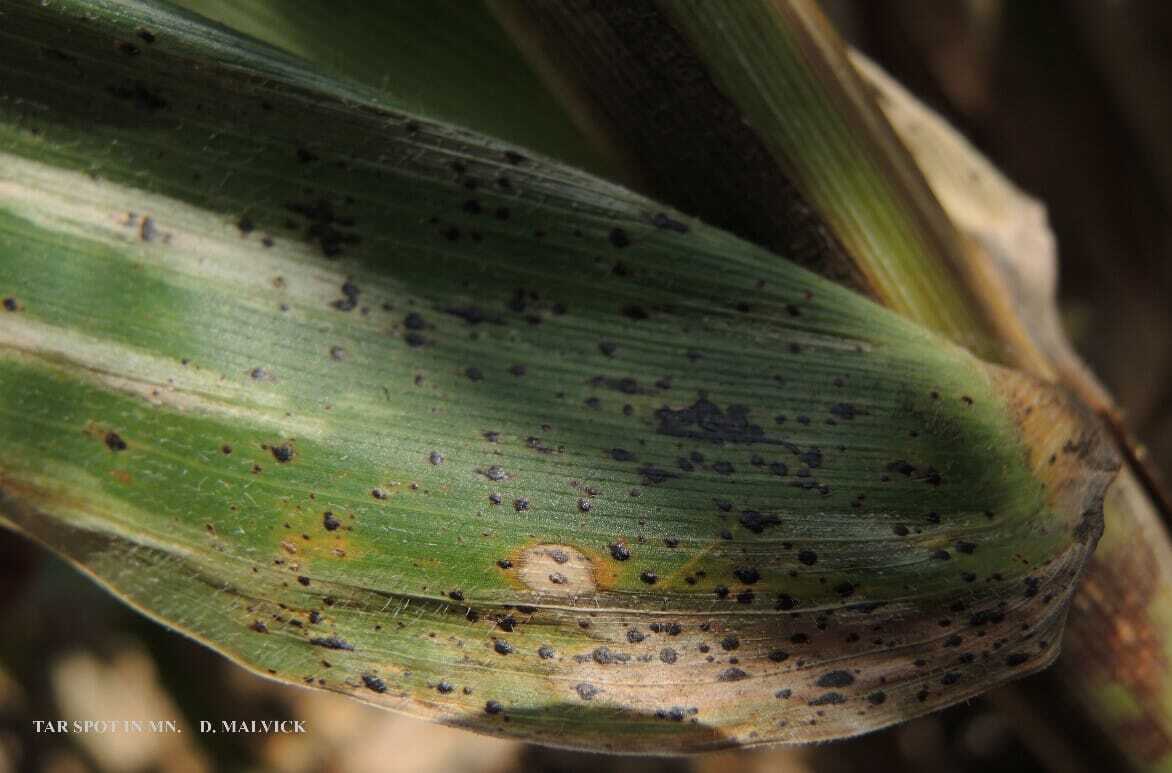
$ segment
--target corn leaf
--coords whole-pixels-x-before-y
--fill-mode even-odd
[[[261,673],[462,727],[553,744],[612,750],[670,752],[853,735],[951,704],[1053,661],[1073,585],[1101,531],[1101,494],[1118,464],[1095,423],[1059,390],[983,361],[899,316],[759,248],[616,186],[515,147],[390,106],[383,94],[318,74],[269,49],[153,4],[60,1],[0,4],[0,495],[3,522],[58,551],[134,607]]]
[[[530,68],[482,0],[441,0],[383,3],[375,10],[364,0],[176,0],[176,4],[305,59],[338,76],[347,77],[377,89],[402,108],[516,143],[604,176],[619,179],[621,167],[611,151],[590,130],[589,121],[574,121]]]

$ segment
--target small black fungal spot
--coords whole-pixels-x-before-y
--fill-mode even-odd
[[[638,460],[635,454],[625,449],[619,448],[612,448],[609,453],[610,456],[613,460],[621,462],[632,462]]]
[[[280,464],[284,464],[288,461],[292,461],[294,456],[293,447],[287,443],[283,443],[279,445],[268,446],[268,450],[273,454],[273,458],[278,460]]]
[[[501,318],[495,315],[488,314],[478,307],[474,306],[469,306],[465,307],[448,307],[443,310],[446,314],[457,317],[464,320],[469,326],[475,326],[482,323],[499,324],[503,324]]]
[[[640,575],[641,581],[649,585],[654,585],[658,579],[657,575],[654,571],[644,570]]]
[[[311,583],[310,577],[305,576],[298,576],[297,581],[302,585],[308,587]]]
[[[308,149],[303,147],[298,147],[296,150],[296,154],[297,160],[301,163],[311,163],[320,159],[315,153],[314,153]]]
[[[726,651],[732,651],[738,649],[740,644],[738,637],[734,635],[730,634],[722,639],[720,643],[721,648]]]
[[[798,554],[797,557],[800,562],[805,565],[810,566],[814,565],[817,561],[818,557],[815,551],[808,549],[801,549]]]
[[[599,343],[599,349],[606,357],[612,357],[617,350],[617,344],[611,341],[603,341]]]
[[[631,556],[630,550],[625,544],[619,543],[613,543],[608,546],[611,557],[618,561],[627,561]]]
[[[629,238],[624,230],[616,227],[611,230],[608,236],[609,241],[614,248],[621,249],[627,247],[630,243]]]
[[[448,597],[455,601],[464,601],[464,595],[462,591],[457,589],[448,592]]]
[[[136,109],[151,112],[166,109],[170,104],[157,93],[153,92],[143,83],[139,80],[119,85],[107,87],[107,92],[116,98],[132,102]]]
[[[932,552],[930,557],[934,560],[945,561],[951,560],[951,555],[947,550],[939,549]]]
[[[437,691],[442,694],[449,694],[453,692],[454,688],[452,684],[445,680],[439,682],[436,686]]]
[[[444,458],[443,454],[438,451],[432,450],[429,455],[429,460],[430,464],[435,465],[440,465],[444,463]]]
[[[538,656],[542,659],[548,660],[554,658],[556,654],[554,648],[549,645],[541,645],[538,649]]]
[[[821,450],[817,448],[812,448],[799,454],[799,459],[810,468],[814,469],[821,466],[823,459]]]
[[[754,584],[760,580],[760,573],[756,568],[748,567],[738,567],[733,572],[734,576],[741,582],[745,584]]]
[[[589,701],[599,694],[600,690],[591,684],[583,682],[575,685],[575,690],[580,698],[585,701]]]
[[[5,297],[2,302],[4,309],[9,312],[15,312],[19,310],[19,305],[17,301],[14,297]]]
[[[1016,667],[1022,665],[1030,659],[1030,655],[1023,653],[1014,653],[1007,656],[1005,660],[1006,667]]]
[[[621,308],[622,315],[627,318],[636,321],[641,321],[650,318],[647,312],[642,306],[636,305],[627,305]]]
[[[810,701],[808,705],[812,706],[837,705],[845,703],[847,699],[841,693],[835,692],[829,692]]]
[[[521,497],[514,500],[513,505],[515,510],[519,512],[528,510],[530,505],[528,498]]]
[[[855,680],[853,675],[847,671],[843,670],[835,670],[824,674],[817,679],[816,685],[823,688],[842,688],[853,684]]]
[[[897,536],[908,536],[909,530],[906,526],[902,525],[897,525],[893,527],[893,533]]]
[[[868,702],[875,706],[881,705],[886,702],[887,696],[883,691],[877,691],[868,695],[867,698]]]
[[[765,514],[755,511],[748,510],[742,512],[738,519],[739,523],[750,531],[756,534],[760,534],[764,532],[766,528],[778,526],[782,523],[778,515],[772,514]]]
[[[560,572],[553,572],[547,577],[551,582],[555,584],[567,584],[569,580],[567,576]]]
[[[521,364],[514,364],[509,367],[508,372],[512,375],[516,377],[520,377],[526,375],[527,369],[525,365]]]
[[[593,506],[590,500],[583,498],[579,498],[577,502],[578,510],[584,513],[590,512]]]
[[[387,690],[387,686],[383,680],[377,676],[372,674],[364,674],[362,677],[362,681],[365,687],[377,693],[385,693]]]
[[[654,465],[646,465],[637,469],[642,478],[643,483],[647,485],[656,485],[661,484],[668,480],[678,477],[677,475],[666,471]],[[638,491],[633,489],[632,492]]]
[[[485,704],[484,710],[486,714],[493,715],[500,714],[503,710],[503,706],[499,701],[493,700],[488,700]]]
[[[119,434],[111,431],[106,434],[104,440],[106,446],[112,451],[119,452],[127,449],[127,444]]]
[[[965,554],[971,554],[975,552],[977,545],[974,543],[966,541],[959,541],[955,543],[955,547],[958,552]]]
[[[515,649],[512,644],[501,639],[495,639],[493,647],[496,652],[501,655],[507,655],[513,653]]]
[[[348,651],[354,651],[354,646],[342,639],[336,636],[330,636],[326,637],[310,638],[310,644],[328,649]]]
[[[664,230],[668,230],[683,234],[689,231],[688,225],[676,220],[661,212],[653,216],[652,223],[655,227]]]
[[[511,561],[507,559],[501,559],[496,562],[498,567],[504,570],[510,569],[513,565]]]
[[[775,605],[776,609],[784,611],[791,610],[797,606],[798,602],[793,596],[785,593],[782,593],[777,596],[777,600]]]
[[[491,493],[488,498],[490,503],[494,505],[498,505],[502,503],[502,496],[498,493]]]
[[[963,642],[963,638],[959,635],[953,634],[945,640],[942,646],[948,648],[952,648],[959,647]]]
[[[507,162],[513,165],[520,165],[527,161],[527,157],[522,154],[515,151],[510,150],[505,152],[504,155]]]
[[[331,511],[327,511],[323,513],[323,527],[328,531],[336,531],[342,524]]]
[[[607,646],[596,647],[591,653],[589,658],[601,665],[609,665],[617,663],[626,663],[630,661],[630,656],[624,653],[611,651]],[[581,661],[581,657],[577,658]]]
[[[748,678],[749,674],[743,670],[737,667],[730,667],[720,672],[717,677],[718,681],[723,682],[736,682]]]
[[[503,468],[498,465],[493,465],[481,471],[482,474],[490,480],[497,482],[506,480],[510,477]]]
[[[846,420],[850,420],[854,418],[858,415],[857,409],[852,405],[845,403],[837,403],[830,408],[830,413],[839,418]]]
[[[156,35],[147,29],[144,28],[137,30],[136,34],[141,40],[148,44],[152,44],[157,40]]]
[[[790,656],[787,652],[777,649],[770,651],[767,657],[772,662],[779,663],[785,661]]]
[[[264,634],[269,632],[267,625],[263,622],[259,620],[256,620],[248,627],[255,632]]]
[[[659,654],[660,661],[666,664],[672,664],[677,663],[678,657],[677,651],[672,648],[663,648]]]

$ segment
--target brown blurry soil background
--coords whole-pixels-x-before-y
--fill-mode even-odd
[[[276,684],[252,675],[213,653],[136,615],[65,564],[11,534],[0,532],[0,765],[0,773],[28,770],[68,773],[87,771],[369,771],[568,772],[764,771],[826,773],[876,771],[1090,771],[1115,768],[1110,751],[1069,709],[1051,675],[1042,674],[947,711],[858,739],[819,746],[722,753],[692,758],[620,758],[549,749],[491,739],[386,713],[340,697]],[[960,129],[1018,185],[1046,203],[1059,247],[1061,310],[1074,344],[1115,396],[1165,481],[1172,479],[1172,125],[1172,2],[1163,0],[824,0],[825,10],[846,37]],[[33,719],[177,719],[183,734],[53,735],[33,732]],[[201,735],[195,732],[200,719],[301,719],[310,731],[304,735]]]

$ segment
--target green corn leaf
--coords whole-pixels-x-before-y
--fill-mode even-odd
[[[1101,529],[1101,496],[1117,465],[1095,422],[1055,388],[984,362],[875,304],[753,246],[616,186],[513,147],[387,106],[382,95],[307,71],[290,59],[149,3],[0,4],[0,520],[67,557],[133,606],[260,673],[455,725],[554,745],[664,753],[852,735],[939,708],[1046,665],[1055,657],[1070,594]]]
[[[381,3],[375,12],[367,0],[176,0],[176,4],[297,55],[341,77],[349,77],[381,91],[402,108],[516,143],[612,179],[622,179],[621,165],[587,120],[574,121],[524,59],[482,0],[439,0]]]

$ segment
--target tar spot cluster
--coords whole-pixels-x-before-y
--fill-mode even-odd
[[[295,203],[286,204],[286,208],[291,212],[302,216],[306,221],[305,237],[308,242],[317,243],[324,257],[333,258],[339,257],[347,246],[359,243],[362,239],[352,229],[356,224],[353,218],[336,212],[333,203],[327,199],[322,198],[315,202]],[[299,148],[297,152],[299,160],[306,163],[316,160],[316,156],[304,148]]]

